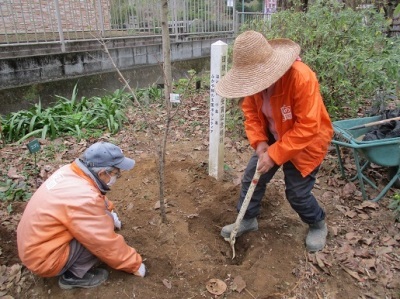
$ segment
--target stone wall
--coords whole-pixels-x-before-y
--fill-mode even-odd
[[[51,0],[47,1],[43,0],[22,0],[18,1],[12,0],[1,1],[0,6],[3,23],[0,27],[0,34],[21,33],[25,34],[40,32],[58,32],[58,23],[55,2]],[[108,0],[95,0],[91,1],[83,0],[59,0],[59,14],[63,31],[79,31],[102,30],[101,25],[99,12],[100,10],[103,18],[104,29],[110,29],[110,12]],[[97,4],[101,4],[101,9],[98,9]]]

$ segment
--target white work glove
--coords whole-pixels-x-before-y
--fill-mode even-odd
[[[113,218],[114,222],[114,227],[118,229],[119,231],[121,228],[122,224],[118,217],[117,213],[113,211],[111,211],[111,214]]]
[[[142,263],[139,268],[135,273],[134,271],[134,275],[138,276],[143,277],[146,275],[146,268],[144,264]]]

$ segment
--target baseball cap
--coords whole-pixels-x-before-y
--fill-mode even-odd
[[[85,151],[83,155],[85,163],[89,167],[114,167],[118,168],[122,170],[128,170],[132,169],[135,165],[135,160],[125,157],[121,149],[117,146],[111,143],[101,141],[96,143],[92,145]]]

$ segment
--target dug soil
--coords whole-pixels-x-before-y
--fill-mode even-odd
[[[60,290],[57,278],[41,278],[28,271],[19,261],[16,244],[16,227],[25,206],[22,202],[3,202],[0,212],[0,298],[137,298],[141,299],[238,298],[400,298],[400,233],[393,212],[387,208],[395,189],[377,203],[363,201],[357,185],[340,178],[335,151],[329,152],[320,170],[314,193],[326,211],[329,230],[327,245],[324,250],[315,254],[306,253],[304,244],[307,228],[286,201],[283,172],[278,172],[267,188],[259,221],[259,230],[238,237],[235,245],[236,256],[233,260],[231,247],[220,235],[221,227],[235,221],[237,214],[235,206],[240,189],[240,179],[252,151],[239,128],[226,132],[224,177],[220,181],[208,175],[208,126],[206,104],[202,96],[181,111],[181,119],[186,121],[173,123],[167,148],[164,193],[166,205],[166,223],[161,222],[159,203],[159,190],[158,161],[151,146],[152,136],[134,126],[135,115],[130,115],[130,122],[125,130],[114,136],[106,134],[101,138],[121,145],[126,155],[136,160],[136,166],[119,179],[107,196],[113,201],[123,227],[119,232],[142,256],[147,267],[147,277],[141,278],[103,266],[111,273],[107,282],[96,288],[88,289]],[[97,138],[78,142],[70,137],[53,141],[42,141],[42,151],[38,158],[39,183],[61,165],[70,162]],[[27,154],[25,145],[8,145],[1,148],[2,174],[20,182],[27,164],[33,166],[32,157]],[[211,279],[218,279],[226,284],[226,290],[220,295],[215,295],[207,289]],[[374,168],[369,173],[381,184],[385,183],[384,169]],[[52,157],[43,154],[51,148],[55,151]],[[348,159],[346,166],[351,172],[353,164]],[[368,188],[369,196],[377,193]]]

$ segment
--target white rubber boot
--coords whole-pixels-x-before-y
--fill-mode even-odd
[[[236,235],[236,237],[238,237],[245,233],[252,231],[257,231],[258,229],[258,223],[256,218],[253,218],[249,219],[242,219],[238,231]],[[221,231],[221,236],[225,238],[230,238],[230,235],[234,227],[234,223],[224,226]]]
[[[309,230],[308,234],[306,238],[306,247],[309,252],[315,252],[321,250],[325,247],[326,241],[326,239],[328,232],[327,226],[324,219],[320,221],[309,225]]]

